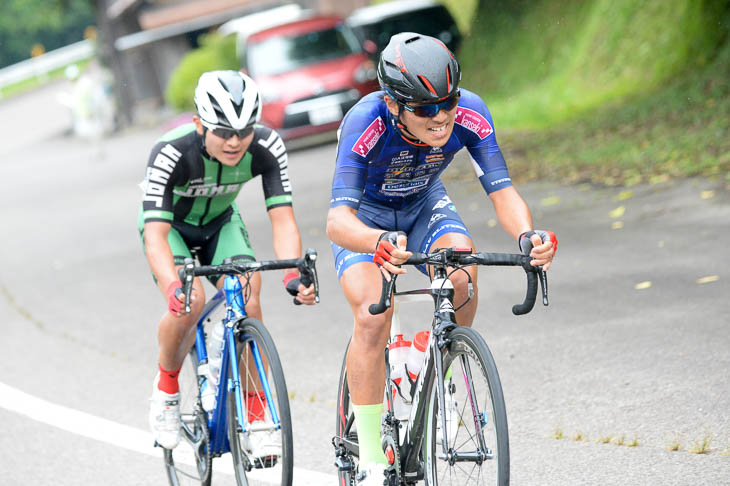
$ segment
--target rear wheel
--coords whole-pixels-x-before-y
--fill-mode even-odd
[[[287,388],[279,356],[269,332],[261,322],[252,318],[246,318],[237,325],[238,333],[237,348],[243,412],[242,422],[246,429],[245,434],[239,427],[234,393],[228,393],[228,429],[235,474],[239,485],[259,484],[255,478],[257,474],[246,475],[253,468],[266,468],[267,482],[262,484],[271,484],[272,480],[283,486],[291,486],[293,473],[293,444],[291,418]],[[264,376],[260,376],[253,362],[254,348],[259,351],[263,364]],[[272,402],[265,399],[264,383],[268,383]],[[265,451],[265,455],[253,457],[252,451]],[[256,449],[256,444],[263,444],[267,446]]]
[[[164,449],[164,463],[170,486],[196,485],[209,486],[211,482],[211,468],[212,458],[210,454],[209,433],[207,422],[207,415],[203,410],[200,402],[198,376],[197,370],[198,364],[196,348],[194,345],[184,362],[178,379],[180,388],[181,433],[182,439],[176,448],[171,450]]]
[[[426,416],[424,447],[424,455],[426,474],[426,483],[431,486],[483,486],[490,485],[505,486],[509,484],[509,446],[507,420],[501,384],[493,357],[480,334],[471,328],[459,327],[449,333],[450,344],[443,356],[445,375],[446,432],[442,431],[442,420],[437,395],[437,386],[433,385]],[[446,441],[446,454],[442,444]]]

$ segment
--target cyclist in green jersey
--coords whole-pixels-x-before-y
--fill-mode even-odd
[[[179,388],[177,379],[183,360],[195,340],[195,326],[205,302],[202,282],[196,277],[191,298],[191,312],[187,314],[177,270],[194,247],[202,265],[216,265],[229,258],[233,261],[255,259],[246,228],[234,200],[246,182],[261,175],[265,203],[272,227],[274,252],[279,260],[301,257],[301,240],[292,207],[291,185],[288,177],[286,149],[279,135],[274,131],[257,123],[261,115],[261,97],[255,82],[243,73],[232,71],[205,72],[199,79],[194,98],[197,112],[192,121],[165,134],[155,145],[148,161],[146,177],[141,185],[144,195],[139,218],[139,227],[147,259],[159,288],[169,305],[158,326],[159,371],[154,381],[149,417],[151,429],[158,444],[169,449],[174,448],[180,440]],[[315,303],[313,287],[304,288],[296,272],[287,272],[284,278],[284,287],[301,303],[311,305]],[[250,278],[250,294],[245,309],[249,316],[262,320],[260,301],[261,280],[258,272]],[[252,454],[272,455],[271,449],[276,447],[277,436],[263,432],[261,438],[251,440]],[[221,289],[223,278],[214,279],[210,282]]]

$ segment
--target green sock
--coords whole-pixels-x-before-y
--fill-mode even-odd
[[[355,417],[355,423],[358,435],[359,459],[360,464],[365,465],[371,462],[385,465],[389,465],[382,448],[380,431],[381,425],[381,419],[384,408],[382,403],[369,405],[353,405],[353,410]]]

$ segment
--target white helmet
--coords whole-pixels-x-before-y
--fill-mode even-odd
[[[249,77],[241,72],[230,70],[220,70],[203,73],[200,77],[195,91],[194,100],[198,114],[203,124],[209,128],[222,127],[238,130],[251,126],[261,119],[261,103],[259,89],[255,82]]]

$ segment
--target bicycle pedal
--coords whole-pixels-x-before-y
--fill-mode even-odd
[[[262,469],[274,467],[278,461],[278,456],[267,456],[269,457],[258,458],[253,461],[253,466],[257,469]]]

